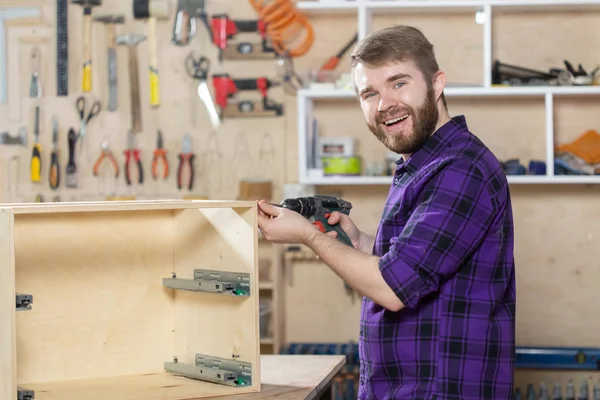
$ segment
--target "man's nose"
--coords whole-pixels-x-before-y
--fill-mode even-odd
[[[378,107],[378,111],[380,112],[384,112],[388,110],[397,106],[397,101],[391,96],[385,95],[381,95]]]

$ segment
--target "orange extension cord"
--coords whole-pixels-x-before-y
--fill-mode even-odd
[[[307,53],[312,46],[314,39],[314,31],[312,25],[304,15],[299,12],[292,0],[248,0],[252,6],[266,25],[266,33],[270,39],[275,50],[280,55],[285,54],[289,57],[298,57]],[[294,41],[299,41],[295,46],[290,43]],[[300,37],[303,32],[305,34]]]

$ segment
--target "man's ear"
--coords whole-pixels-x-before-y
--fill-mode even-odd
[[[433,79],[433,85],[436,99],[440,97],[442,94],[446,84],[446,76],[444,72],[440,70],[435,73]]]

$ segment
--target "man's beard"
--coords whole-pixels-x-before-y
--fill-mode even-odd
[[[375,125],[367,124],[371,132],[390,150],[398,154],[412,154],[422,147],[434,131],[438,121],[439,113],[435,100],[435,93],[432,85],[429,85],[426,98],[423,104],[415,110],[410,107],[398,107],[384,113],[377,115]],[[406,115],[410,115],[412,122],[412,134],[409,136],[388,136],[385,132],[383,122],[398,116]],[[404,129],[410,129],[409,126]]]

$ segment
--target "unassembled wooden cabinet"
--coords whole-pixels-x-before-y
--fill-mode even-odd
[[[35,400],[180,400],[260,391],[260,364],[257,208],[254,201],[144,201],[0,205],[0,400],[26,399],[33,392]]]

